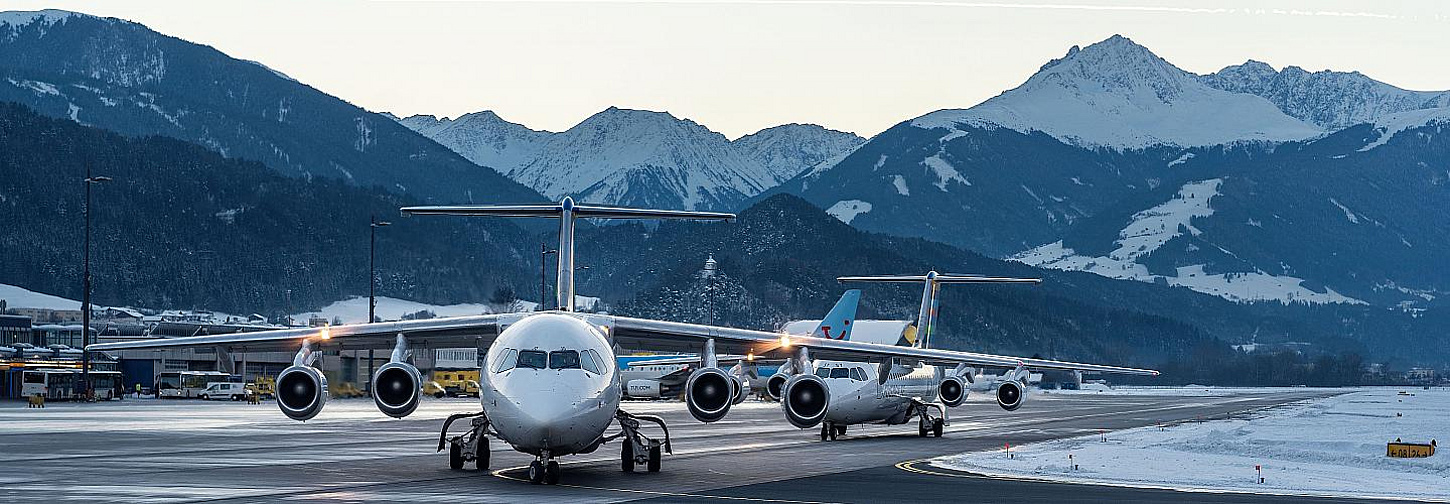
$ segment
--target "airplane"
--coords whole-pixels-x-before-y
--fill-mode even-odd
[[[651,356],[622,356],[617,358],[627,397],[639,399],[648,399],[679,396],[692,369],[690,365],[700,361],[697,355],[655,355]],[[853,289],[845,292],[824,318],[818,321],[811,321],[811,329],[786,333],[804,336],[817,336],[835,339],[849,339],[860,295],[860,289]],[[731,375],[744,378],[736,395],[736,404],[744,400],[752,390],[764,389],[762,377],[768,377],[777,372],[778,366],[762,366],[741,356],[719,356],[720,362],[735,362],[743,369],[732,371]]]
[[[370,376],[375,405],[386,416],[402,418],[417,410],[422,382],[419,370],[410,362],[413,348],[487,348],[480,372],[480,411],[450,415],[441,429],[437,451],[449,448],[449,466],[457,471],[470,461],[480,470],[488,468],[490,437],[506,443],[515,450],[535,456],[526,473],[531,484],[556,484],[561,477],[557,457],[593,452],[608,442],[620,440],[621,470],[630,473],[643,464],[652,473],[660,470],[662,454],[672,452],[668,426],[659,417],[633,414],[621,408],[622,391],[615,350],[694,353],[700,359],[685,386],[686,408],[697,421],[710,423],[728,415],[737,378],[720,366],[717,352],[779,358],[787,356],[798,373],[786,385],[785,409],[798,425],[813,426],[823,420],[831,397],[823,379],[810,372],[815,358],[852,361],[891,360],[947,365],[1017,365],[1020,359],[923,348],[890,346],[734,328],[577,312],[574,308],[574,231],[577,218],[729,220],[734,214],[582,205],[567,197],[556,204],[437,206],[403,207],[404,214],[545,218],[558,219],[557,310],[527,313],[495,314],[94,344],[87,351],[207,347],[235,352],[297,350],[292,364],[276,377],[276,403],[285,416],[303,422],[321,413],[328,395],[326,378],[314,364],[321,351],[392,348],[390,360]],[[449,426],[468,418],[468,432],[450,437]],[[644,433],[645,422],[659,427],[662,440]],[[620,432],[607,434],[610,425],[618,424]]]

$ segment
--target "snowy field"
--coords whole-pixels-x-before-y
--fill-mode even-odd
[[[1243,492],[1302,495],[1376,497],[1450,502],[1450,454],[1440,453],[1425,459],[1393,459],[1385,456],[1386,443],[1397,438],[1418,443],[1450,440],[1450,389],[1375,388],[1354,390],[1347,394],[1270,409],[1231,419],[1142,428],[1108,433],[1106,443],[1098,434],[1015,447],[1009,460],[1001,450],[961,454],[931,461],[938,466],[987,475],[1121,486],[1165,488],[1206,492]],[[1164,393],[1170,389],[1115,389],[1113,393]],[[1264,483],[1259,484],[1255,466],[1262,466]],[[1195,387],[1176,389],[1190,392],[1215,389]],[[1072,471],[1069,454],[1079,467]]]

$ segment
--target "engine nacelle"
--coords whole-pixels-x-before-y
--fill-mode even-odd
[[[279,407],[286,416],[294,420],[303,421],[313,418],[323,409],[328,395],[327,378],[313,366],[295,365],[285,369],[275,379],[275,395]]]
[[[686,381],[685,397],[689,411],[694,418],[702,422],[714,422],[724,417],[729,411],[738,383],[723,370],[716,368],[701,368],[693,372]]]
[[[749,379],[744,376],[736,375],[732,374],[731,377],[734,385],[732,401],[732,404],[739,404],[747,399],[751,390]]]
[[[1008,411],[1015,411],[1026,401],[1028,394],[1025,386],[1022,382],[1014,380],[1009,380],[1000,384],[997,389],[996,396],[999,406]]]
[[[402,362],[390,362],[378,368],[372,379],[372,388],[375,405],[382,413],[395,418],[403,418],[415,411],[420,401],[422,382],[422,375],[415,366]]]
[[[626,387],[626,395],[633,398],[657,398],[661,397],[661,389],[659,380],[641,379],[637,379],[627,382]]]
[[[782,407],[788,421],[793,425],[799,428],[810,428],[815,426],[825,419],[829,403],[829,389],[824,379],[810,373],[803,373],[792,376],[786,383],[782,391]]]
[[[938,394],[943,404],[948,407],[956,407],[963,403],[968,394],[965,381],[961,377],[955,376],[946,376],[939,385]]]
[[[783,395],[783,390],[786,383],[789,379],[791,375],[787,373],[777,372],[768,378],[765,385],[765,393],[773,400],[780,401]]]

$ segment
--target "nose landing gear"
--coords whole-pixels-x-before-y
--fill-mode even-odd
[[[622,432],[604,439],[608,441],[617,438],[623,438],[621,449],[621,468],[623,472],[634,472],[637,465],[644,464],[648,472],[659,472],[661,464],[662,452],[671,453],[668,429],[663,420],[658,417],[646,415],[634,415],[619,409],[616,413],[616,418],[619,422]],[[640,421],[647,421],[659,425],[664,434],[664,442],[649,437],[640,432]]]
[[[474,462],[477,470],[486,470],[489,465],[491,452],[487,435],[491,425],[484,411],[477,413],[465,413],[450,415],[445,422],[441,431],[437,450],[441,452],[446,443],[449,448],[449,464],[451,469],[460,470],[470,461]],[[448,438],[448,430],[453,422],[465,418],[472,418],[469,432]]]
[[[560,469],[559,464],[555,461],[546,452],[528,466],[528,478],[531,484],[546,484],[553,485],[558,483],[560,478]]]

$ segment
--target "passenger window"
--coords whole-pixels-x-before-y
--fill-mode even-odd
[[[579,353],[573,350],[562,350],[560,351],[554,351],[549,353],[549,368],[556,369],[581,369]]]
[[[542,351],[532,350],[527,350],[518,352],[517,367],[522,368],[541,369],[545,369],[547,366],[548,357],[546,353]]]
[[[818,377],[825,378],[829,378],[831,372],[829,368],[820,368],[815,371],[815,373]]]
[[[595,354],[592,350],[586,350],[581,357],[583,369],[596,374],[603,374],[602,367]]]
[[[850,373],[848,368],[840,367],[836,368],[831,368],[830,378],[850,378]]]
[[[518,355],[516,350],[512,349],[506,349],[494,368],[494,373],[499,373],[513,369],[515,367]]]
[[[852,380],[860,381],[864,381],[866,380],[864,372],[859,368],[851,368],[850,372]]]

